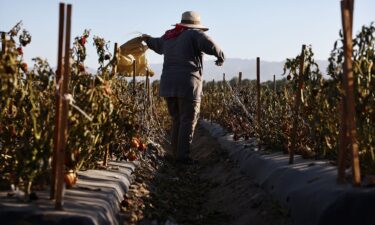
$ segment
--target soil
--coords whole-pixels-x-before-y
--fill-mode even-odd
[[[164,148],[167,154],[158,154],[152,159],[142,161],[141,165],[135,174],[136,180],[122,201],[122,224],[161,224],[165,225],[188,224],[242,225],[242,224],[271,225],[291,224],[291,220],[287,211],[280,207],[278,203],[272,200],[270,196],[248,177],[240,172],[235,163],[230,161],[225,150],[221,149],[220,144],[203,128],[198,126],[193,140],[192,153],[193,158],[198,160],[198,165],[186,166],[176,165],[169,155],[167,144]]]

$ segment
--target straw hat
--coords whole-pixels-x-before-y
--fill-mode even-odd
[[[209,29],[201,25],[200,20],[200,16],[197,12],[191,11],[187,11],[182,14],[181,23],[176,24],[179,25],[190,28],[200,29],[206,31]]]

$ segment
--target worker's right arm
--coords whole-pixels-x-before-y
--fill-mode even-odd
[[[142,35],[142,37],[144,36],[144,40],[147,45],[149,48],[157,53],[162,55],[163,53],[163,39],[161,38],[154,38],[150,36],[147,35]]]

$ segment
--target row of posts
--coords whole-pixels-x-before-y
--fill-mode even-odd
[[[338,183],[345,183],[345,164],[348,153],[351,157],[351,165],[353,177],[353,186],[360,186],[361,182],[361,178],[358,148],[358,144],[356,138],[355,108],[354,91],[353,60],[352,59],[353,54],[352,35],[354,0],[341,0],[341,7],[344,42],[344,55],[343,74],[342,81],[344,93],[342,97],[340,111],[339,151],[338,158]],[[289,164],[294,164],[294,155],[296,148],[296,139],[298,128],[298,119],[300,111],[301,99],[301,93],[303,86],[304,66],[306,45],[302,45],[300,66],[297,81],[297,87],[296,96],[293,109],[294,112],[293,123],[291,134],[291,147],[289,150]],[[256,84],[257,90],[257,104],[256,117],[258,128],[261,123],[261,101],[260,68],[260,58],[257,56],[256,63],[256,74],[257,80]],[[240,71],[238,81],[239,87],[241,84],[242,74]],[[275,74],[274,77],[274,90],[276,93],[276,87]],[[225,83],[225,74],[223,74],[223,83]],[[261,148],[260,143],[257,148]]]
[[[354,81],[353,68],[353,63],[352,59],[353,55],[353,45],[352,36],[353,20],[354,0],[343,0],[340,2],[341,6],[342,24],[344,43],[344,55],[343,74],[342,81],[344,93],[342,96],[340,111],[339,151],[338,158],[338,183],[345,183],[345,163],[348,153],[351,157],[351,165],[353,177],[353,186],[360,186],[361,179],[358,144],[356,138],[357,135],[355,119]],[[304,54],[306,46],[303,44],[301,52],[300,73],[297,80],[297,89],[294,110],[295,115],[294,117],[291,138],[291,148],[289,152],[289,164],[293,164],[294,160],[294,151],[295,153],[299,110],[301,102],[301,91],[303,86],[304,64]],[[257,59],[257,120],[259,125],[261,121],[260,94],[260,84],[259,73],[260,69],[259,64],[259,56]],[[276,90],[275,75],[274,77],[274,90]],[[242,73],[240,73],[240,77],[242,77]]]
[[[55,209],[62,209],[63,205],[63,200],[64,170],[65,172],[64,163],[66,142],[68,137],[68,132],[67,128],[68,120],[68,100],[64,97],[69,93],[68,91],[70,71],[70,66],[69,57],[64,56],[69,56],[71,35],[71,22],[72,8],[71,4],[60,3],[59,12],[59,26],[57,67],[56,80],[58,88],[56,95],[56,113],[55,122],[54,145],[52,164],[51,186],[50,197],[51,199],[55,199]],[[115,42],[114,51],[112,75],[113,77],[117,72],[118,48],[117,42],[116,44]],[[134,60],[133,65],[133,85],[132,89],[133,101],[135,101],[136,87],[136,63]],[[151,103],[150,90],[150,85],[149,70],[146,73],[146,84],[145,86],[147,94],[147,102]],[[110,151],[109,150],[109,145],[107,145],[103,162],[103,166],[107,166]],[[5,41],[5,32],[1,35],[3,39],[2,52],[5,52],[6,48]]]
[[[342,97],[340,111],[339,151],[338,158],[338,183],[345,183],[345,163],[347,155],[350,154],[351,158],[351,165],[353,177],[353,186],[360,186],[361,181],[361,177],[359,161],[358,144],[356,138],[355,110],[354,91],[353,61],[352,63],[353,49],[352,36],[353,18],[354,0],[341,0],[341,9],[344,43],[344,55],[343,74],[342,81],[344,93]],[[304,44],[301,51],[301,58],[299,71],[299,75],[297,79],[297,88],[294,109],[294,116],[291,134],[291,147],[289,151],[289,164],[294,164],[294,154],[296,147],[296,140],[298,124],[298,118],[301,101],[301,91],[303,86],[304,64],[305,51],[306,47]],[[256,62],[257,81],[256,85],[257,89],[257,109],[256,113],[257,123],[259,126],[261,124],[260,77],[260,59],[258,56]],[[242,71],[239,74],[238,84],[241,85],[242,75]],[[276,87],[275,74],[274,77],[274,90],[276,93]],[[225,74],[223,74],[223,84],[225,84]],[[260,145],[257,147],[260,149]]]
[[[350,70],[344,65],[343,89],[345,90],[344,96],[342,96],[340,112],[340,131],[339,144],[338,167],[338,177],[337,179],[338,183],[344,183],[345,179],[345,159],[347,154],[351,153],[352,158],[353,180],[353,186],[359,186],[361,181],[360,178],[360,171],[358,153],[358,145],[356,142],[356,131],[354,119],[355,118],[354,111],[354,105],[353,82],[348,82],[349,80],[353,80],[353,71]],[[305,54],[306,45],[302,45],[300,66],[299,71],[299,75],[297,79],[297,88],[293,111],[294,111],[293,124],[291,132],[291,147],[289,150],[289,164],[294,164],[294,154],[296,149],[297,141],[296,139],[298,130],[298,119],[300,111],[301,101],[301,92],[303,88],[303,83]],[[256,94],[257,107],[256,110],[256,119],[258,126],[262,123],[261,102],[261,95],[260,72],[260,58],[257,56],[256,63]],[[239,72],[238,77],[238,86],[241,87],[242,76],[242,72]],[[273,74],[273,89],[276,94],[276,78]],[[350,56],[349,58],[345,58],[345,62],[351,66],[352,62],[346,62],[353,60]],[[223,84],[226,84],[225,73],[223,75]],[[349,109],[348,104],[353,114],[348,114]],[[260,151],[261,147],[259,142],[258,148]],[[347,96],[352,96],[351,101]],[[349,131],[349,122],[351,128]],[[344,50],[346,53],[348,50]]]

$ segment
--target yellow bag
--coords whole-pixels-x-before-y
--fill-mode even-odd
[[[130,40],[124,44],[120,46],[120,49],[118,57],[118,72],[123,75],[129,77],[133,76],[133,63],[135,60],[136,68],[136,76],[146,76],[147,71],[149,72],[149,76],[153,76],[154,72],[149,66],[146,57],[145,53],[148,47],[142,43],[142,40],[139,36]]]

